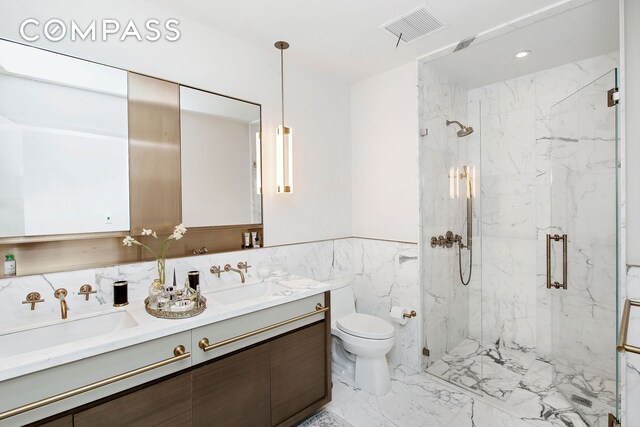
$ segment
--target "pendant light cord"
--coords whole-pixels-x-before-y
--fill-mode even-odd
[[[286,125],[285,124],[284,117],[284,74],[283,57],[283,53],[284,49],[280,49],[281,55],[281,98],[282,118],[282,126]]]

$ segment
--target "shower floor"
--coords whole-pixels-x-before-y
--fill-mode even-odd
[[[607,425],[607,414],[615,410],[615,380],[609,381],[595,375],[582,374],[578,375],[571,369],[564,369],[557,367],[559,387],[563,393],[553,383],[553,368],[551,364],[537,358],[534,351],[527,349],[518,349],[503,347],[499,343],[483,348],[477,340],[467,338],[440,359],[429,366],[426,371],[431,374],[497,401],[502,406],[519,417],[535,419],[541,417],[561,426],[583,426],[598,427]],[[590,407],[569,402],[564,395],[587,399]],[[579,408],[580,414],[576,413],[575,407]],[[572,373],[562,375],[562,371]]]

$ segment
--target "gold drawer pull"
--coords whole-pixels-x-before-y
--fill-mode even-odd
[[[184,345],[178,345],[173,351],[174,356],[164,360],[148,365],[87,385],[65,392],[7,411],[0,413],[0,420],[4,419],[68,398],[135,376],[170,364],[176,362],[189,358],[191,353],[186,351]]]
[[[640,354],[640,347],[633,346],[626,343],[629,323],[630,317],[630,311],[631,307],[640,307],[640,300],[631,300],[627,299],[625,302],[621,321],[618,339],[617,348],[618,352],[623,352],[628,351],[636,354]]]
[[[210,345],[208,338],[202,338],[197,345],[205,352],[230,344],[277,328],[315,315],[321,313],[329,311],[330,307],[324,307],[319,302],[316,306],[314,311],[303,314],[268,326],[252,331],[239,335]]]

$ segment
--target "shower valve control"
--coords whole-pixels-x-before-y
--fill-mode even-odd
[[[462,238],[460,235],[455,234],[451,231],[447,231],[443,237],[443,235],[437,236],[439,237],[433,236],[431,239],[431,247],[433,248],[437,247],[446,248],[450,248],[457,242],[461,242]]]

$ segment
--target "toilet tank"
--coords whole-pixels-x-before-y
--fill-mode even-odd
[[[351,313],[355,313],[355,302],[352,283],[354,279],[348,278],[344,278],[342,279],[334,279],[327,282],[332,285],[330,292],[331,318],[332,322]]]

